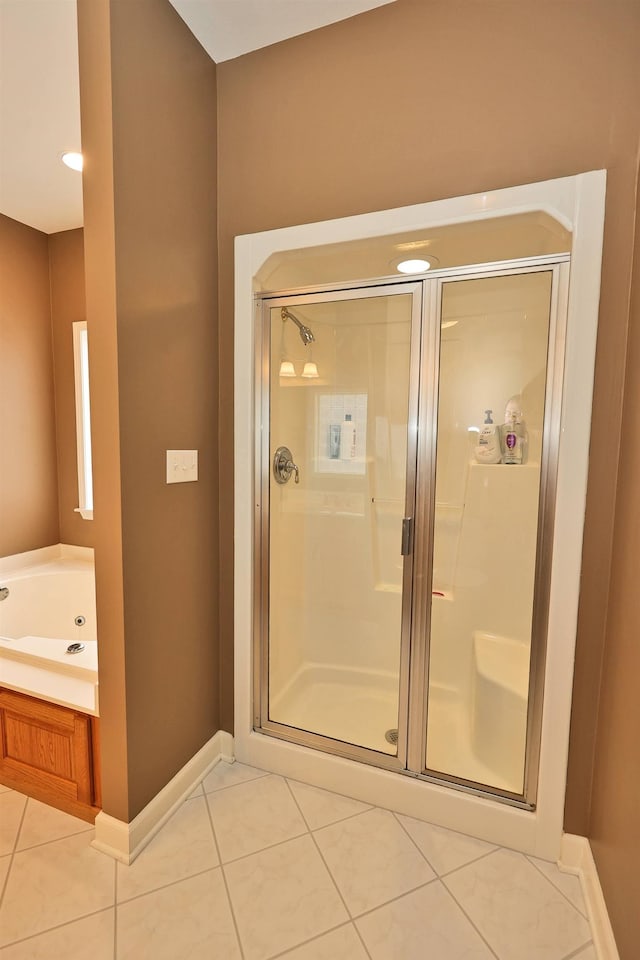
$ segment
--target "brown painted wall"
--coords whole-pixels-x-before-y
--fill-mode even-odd
[[[219,111],[220,317],[233,316],[233,236],[240,234],[486,190],[603,168],[608,171],[605,241],[592,446],[584,552],[566,823],[570,832],[588,832],[595,724],[606,616],[618,453],[635,208],[636,160],[640,135],[640,6],[633,0],[612,4],[607,0],[545,0],[534,5],[506,2],[399,0],[394,4],[218,66]],[[219,446],[224,472],[220,484],[222,694],[223,726],[233,729],[232,485],[225,453],[233,447],[231,416],[220,421]],[[228,320],[220,325],[220,408],[230,410],[233,393],[233,328]]]
[[[47,235],[1,215],[0,217],[0,557],[59,543],[56,462],[56,441]]]
[[[80,0],[79,26],[85,205],[85,242],[96,482],[94,515],[101,518],[96,548],[103,731],[108,731],[103,757],[106,811],[121,819],[132,819],[218,728],[217,549],[217,392],[216,68],[167,0]],[[165,449],[199,449],[199,482],[166,486]],[[109,587],[116,589],[116,610],[110,609]]]
[[[118,373],[113,185],[113,148],[109,4],[95,0],[78,0],[78,33],[82,142],[84,160],[83,179],[85,290],[89,350],[94,496],[93,530],[96,572],[96,594],[99,642],[102,783],[103,810],[124,822],[128,819],[128,768],[122,556]]]
[[[619,468],[611,583],[603,675],[598,714],[598,729],[590,831],[591,842],[622,960],[635,960],[640,942],[640,920],[637,913],[640,900],[640,877],[637,867],[640,844],[640,818],[638,814],[638,797],[640,793],[640,752],[637,747],[640,727],[640,645],[638,641],[639,616],[637,574],[640,567],[640,499],[637,494],[640,471],[640,404],[638,400],[638,372],[640,368],[640,189],[636,209],[636,236],[630,328],[623,424],[623,439]]]
[[[84,267],[83,230],[77,229],[50,235],[48,239],[51,307],[51,320],[53,340],[57,450],[58,496],[60,542],[83,546],[93,546],[93,521],[84,520],[75,510],[79,504],[78,491],[74,367],[72,323],[86,319]]]

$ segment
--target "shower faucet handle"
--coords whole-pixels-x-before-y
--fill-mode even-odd
[[[276,482],[280,484],[286,484],[290,479],[293,472],[295,475],[295,483],[299,485],[299,468],[293,460],[292,454],[288,447],[284,446],[279,446],[276,451],[273,460],[273,472]]]

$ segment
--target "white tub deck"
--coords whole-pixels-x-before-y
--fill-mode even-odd
[[[26,595],[23,600],[17,621],[15,615],[0,617],[0,686],[95,716],[99,715],[97,643],[94,636],[82,636],[83,627],[63,638],[35,635],[18,635],[21,631],[15,628],[24,618],[28,620],[30,607],[39,628],[43,627],[42,610],[32,608],[33,597]],[[0,563],[0,584],[10,587],[10,598],[15,587],[22,590],[33,574],[34,580],[44,575],[49,583],[53,583],[52,576],[81,574],[86,578],[88,566],[92,566],[92,551],[60,545],[11,558],[4,558]],[[67,654],[67,646],[77,640],[85,643],[85,649],[79,653]],[[95,623],[95,600],[93,606],[85,600],[83,607]]]

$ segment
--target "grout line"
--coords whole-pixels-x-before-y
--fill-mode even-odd
[[[17,852],[17,848],[20,836],[24,823],[24,821],[29,803],[30,798],[27,795],[26,800],[23,809],[22,814],[14,840],[13,849],[13,853]]]
[[[295,835],[265,846],[246,854],[236,857],[230,859],[220,863],[221,866],[228,866],[270,850],[274,849],[280,846],[288,843],[294,840],[302,838],[307,835],[308,831],[304,831]]]
[[[286,948],[284,951],[269,955],[265,960],[279,960],[287,956],[301,948],[317,941],[326,935],[331,933],[344,927],[351,926],[355,928],[353,921],[349,920],[319,933],[314,936],[291,947]],[[370,956],[367,952],[368,958]]]
[[[151,888],[133,896],[116,903],[116,906],[122,907],[126,904],[128,904],[143,898],[160,892],[169,888],[212,872],[220,868],[220,864],[214,866],[208,867],[195,873],[165,883],[160,886]]]
[[[438,872],[428,858],[424,852],[419,846],[415,840],[411,835],[405,826],[400,820],[396,812],[392,811],[392,815],[396,822],[413,845],[437,878],[439,876]]]
[[[313,789],[318,790],[324,793],[328,793],[335,796],[358,803],[360,803],[367,809],[382,809],[360,799],[332,790],[328,790],[325,788],[317,787],[313,784],[310,784],[292,777],[282,777],[290,783],[297,783],[305,787],[309,787]],[[361,814],[367,811],[365,810],[360,811]]]
[[[588,941],[589,942],[584,943],[575,951],[567,955],[563,960],[580,960],[580,955],[590,947],[592,947],[595,954],[595,945],[592,939]]]
[[[113,960],[117,960],[118,944],[118,895],[118,871],[117,866],[118,862],[114,860],[114,902],[113,909],[114,913],[113,924]]]
[[[310,833],[313,833],[358,817],[375,809],[381,809],[370,805],[365,805],[365,809],[352,813],[326,824],[312,828],[308,822],[299,804],[291,787],[291,782],[295,783],[299,783],[305,786],[313,786],[300,781],[292,780],[289,778],[283,777],[282,779],[286,782],[296,804]],[[355,799],[341,794],[336,794],[332,791],[323,791],[351,801]],[[324,788],[315,788],[319,790]],[[363,802],[357,800],[354,802]]]
[[[207,793],[204,788],[204,780],[212,774],[209,774],[201,781],[203,796],[210,796],[228,789],[258,780],[270,776],[277,776],[269,771],[263,771],[257,776],[242,780],[219,787],[214,790]]]
[[[505,848],[495,847],[494,848],[479,855],[459,866],[447,871],[440,875],[441,879],[447,878],[459,871],[480,861]]]
[[[244,960],[245,954],[240,936],[238,924],[223,864],[218,841],[212,815],[207,798],[207,794],[204,794],[205,802],[213,839],[219,862],[222,877],[233,922],[237,940],[238,946],[242,960]]]
[[[0,907],[1,907],[8,884],[16,852],[16,849],[20,833],[23,825],[29,798],[25,796],[25,801],[14,840],[12,851],[9,855],[10,858],[4,882],[0,891]]]
[[[567,902],[571,907],[579,913],[581,917],[588,921],[587,913],[576,906],[560,887],[555,884],[538,866],[529,856],[525,856],[527,860],[539,873]],[[581,889],[580,881],[577,875],[567,874],[560,874],[563,876],[574,876],[578,883],[579,889]]]
[[[46,845],[62,840],[67,840],[77,836],[89,833],[94,830],[94,827],[88,825],[88,829],[84,830],[78,830],[77,832],[62,836],[50,838],[50,839],[38,842],[22,848],[20,850],[16,850],[16,853],[21,853],[33,850]]]
[[[327,824],[313,828],[309,828],[312,833],[318,832],[320,831],[359,817],[376,809],[381,809],[383,808],[369,807],[367,810],[359,811],[340,818],[336,820],[334,820]]]
[[[298,803],[289,783],[285,777],[285,782],[288,790],[304,822],[309,830],[309,835],[321,859],[339,897],[343,904],[348,917],[353,921],[352,915],[333,875],[318,844],[317,840],[314,834],[310,829],[301,807]],[[362,944],[368,958],[371,960],[371,956],[355,923],[354,928]]]
[[[497,960],[499,960],[498,955],[486,938],[478,928],[463,906],[448,887],[442,882],[442,886],[467,919],[480,938],[485,944],[489,950]]]
[[[434,878],[411,889],[403,892],[385,901],[358,914],[354,918],[354,923],[374,913],[383,908],[403,899],[408,896],[426,888],[439,882],[439,878],[435,875]]]
[[[104,907],[86,914],[81,915],[77,917],[64,922],[30,934],[20,939],[4,943],[0,947],[0,954],[9,947],[15,946],[52,932],[72,925],[78,922],[106,912],[115,908],[111,907]]]

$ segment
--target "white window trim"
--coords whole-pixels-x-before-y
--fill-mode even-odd
[[[91,437],[87,335],[87,326],[86,321],[73,322],[74,379],[75,384],[76,436],[78,487],[79,506],[75,510],[86,520],[93,520],[93,495]]]

